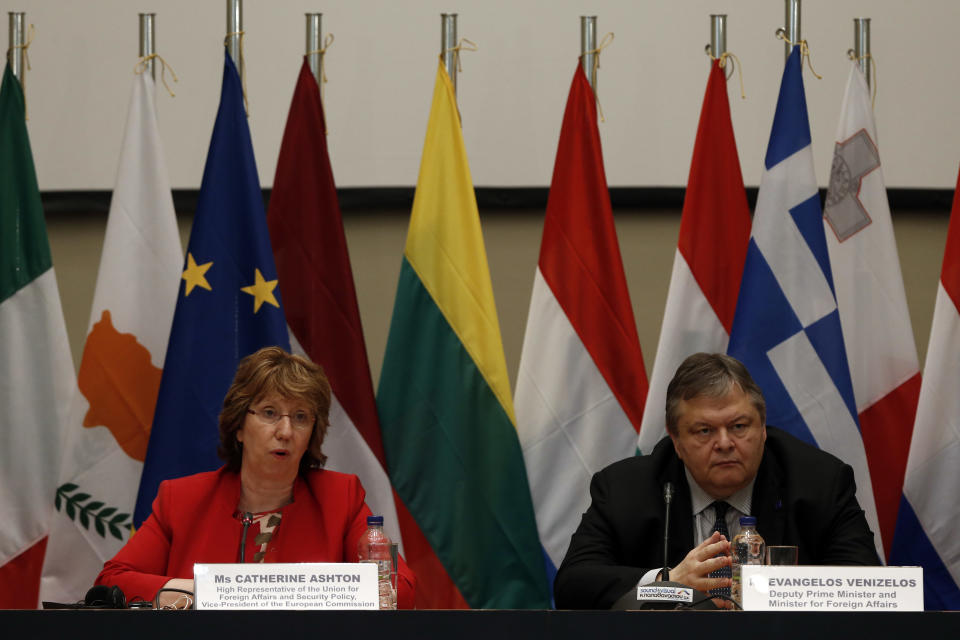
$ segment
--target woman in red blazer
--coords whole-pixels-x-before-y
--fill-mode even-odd
[[[269,346],[243,359],[225,399],[219,420],[220,440],[219,454],[227,463],[219,470],[162,482],[150,516],[113,559],[106,563],[95,584],[119,586],[129,600],[153,600],[160,589],[177,589],[193,592],[193,563],[229,563],[239,561],[244,514],[253,514],[242,551],[245,562],[356,562],[357,544],[371,512],[364,501],[365,493],[357,477],[321,469],[326,457],[320,449],[327,429],[331,397],[330,385],[318,364]],[[398,569],[398,607],[413,608],[415,577],[401,558]],[[162,591],[157,603],[161,606],[177,606],[188,602],[176,591]]]

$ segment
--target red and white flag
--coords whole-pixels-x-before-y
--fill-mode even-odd
[[[824,221],[836,295],[862,436],[873,489],[884,552],[889,555],[896,521],[920,389],[921,376],[879,156],[876,131],[868,86],[856,62],[852,62],[838,126],[829,188],[824,209]]]
[[[561,131],[520,363],[515,398],[517,426],[534,503],[539,535],[554,572],[565,554],[572,534],[589,503],[589,483],[593,473],[617,460],[633,455],[648,384],[616,234],[604,169],[594,94],[579,63],[571,85]]]
[[[642,454],[650,453],[658,441],[665,436],[665,404],[667,387],[677,368],[686,357],[697,352],[726,352],[750,236],[750,217],[731,120],[725,73],[719,62],[714,61],[709,75],[694,148],[682,215],[678,243],[638,446]]]
[[[960,538],[956,534],[956,526],[960,518],[960,500],[956,491],[960,483],[960,369],[960,176],[958,176],[942,265],[918,404],[895,534],[889,559],[892,565],[923,567],[925,610],[960,610]]]
[[[183,254],[157,122],[152,78],[144,72],[134,79],[114,192],[112,197],[88,330],[69,416],[67,444],[55,498],[56,512],[52,522],[40,593],[43,600],[70,602],[82,598],[107,560],[129,539],[134,504],[152,423],[180,277]]]

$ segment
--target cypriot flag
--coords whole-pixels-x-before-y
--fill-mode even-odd
[[[55,510],[40,590],[43,600],[77,601],[92,584],[104,561],[113,556],[129,537],[136,494],[149,437],[181,273],[183,254],[156,119],[153,79],[143,72],[134,81],[114,194],[112,198],[87,337],[78,374],[78,386],[69,412],[67,446],[55,498]]]

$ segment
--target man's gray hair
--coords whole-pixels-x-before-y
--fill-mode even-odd
[[[730,356],[719,353],[696,353],[686,358],[678,368],[667,389],[666,404],[666,429],[673,434],[677,434],[680,403],[699,396],[720,397],[729,393],[732,387],[736,386],[746,393],[757,410],[762,424],[766,423],[766,405],[761,391],[750,375],[748,370],[741,362]]]

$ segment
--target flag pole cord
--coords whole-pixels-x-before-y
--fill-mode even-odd
[[[865,76],[869,88],[872,88],[871,106],[875,108],[875,104],[877,92],[877,86],[878,82],[877,77],[877,63],[875,58],[869,53],[858,56],[854,49],[850,49],[846,52],[850,60],[860,63],[865,60],[872,62],[867,68],[872,72],[872,83],[870,77]],[[861,64],[861,70],[863,69]]]
[[[456,46],[446,49],[443,53],[452,52],[453,56],[453,65],[456,69],[458,73],[462,73],[462,64],[460,54],[461,51],[468,51],[475,52],[479,50],[478,45],[469,39],[461,38]]]
[[[173,68],[163,57],[156,53],[152,53],[145,56],[141,56],[134,68],[134,73],[138,75],[146,72],[151,69],[151,62],[155,60],[159,60],[161,64],[161,81],[171,97],[175,97],[175,93],[172,91],[165,78],[165,71],[169,68],[174,82],[178,82],[178,78]]]
[[[10,14],[11,21],[10,25],[11,35],[10,40],[12,44],[8,47],[7,54],[8,61],[13,68],[19,67],[19,74],[15,74],[20,82],[23,95],[25,120],[29,122],[26,91],[26,70],[32,70],[29,59],[28,50],[35,36],[35,26],[30,24],[24,40],[22,19],[24,14]],[[14,15],[19,15],[18,28],[14,27]],[[13,62],[18,56],[18,50],[22,58],[17,65]]]
[[[325,71],[325,54],[334,41],[334,34],[328,32],[325,42],[321,48],[307,51],[305,56],[319,55],[319,76],[318,80],[321,96],[321,101],[323,101],[324,93],[324,86],[328,81]]]
[[[614,32],[607,32],[595,48],[585,51],[581,55],[581,61],[585,57],[592,60],[592,73],[590,74],[594,79],[594,83],[597,76],[597,72],[600,67],[600,53],[614,41]],[[595,84],[590,84],[594,91],[595,98],[601,122],[606,122],[599,99]]]
[[[791,47],[798,46],[800,47],[801,61],[801,68],[804,60],[805,59],[814,76],[818,79],[823,79],[813,68],[808,44],[806,40],[800,40],[796,42],[791,41],[783,28],[778,28],[775,33],[778,38],[781,39]]]
[[[741,95],[742,100],[746,98],[745,94],[742,70],[742,64],[737,56],[731,52],[727,51],[723,52],[719,57],[713,55],[711,44],[705,46],[706,55],[715,61],[719,61],[719,67],[726,70],[728,61],[730,68],[726,74],[727,81],[732,77],[735,69],[739,76]]]

